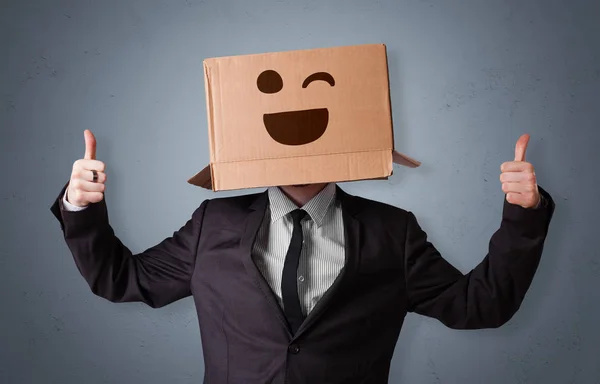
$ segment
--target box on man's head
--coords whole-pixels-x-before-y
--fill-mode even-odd
[[[189,183],[216,191],[248,188],[373,179],[384,179],[392,175],[393,162],[411,167],[420,166],[419,162],[394,150],[394,146],[386,49],[384,44],[361,45],[213,58],[204,61],[210,155],[210,164],[190,179]]]

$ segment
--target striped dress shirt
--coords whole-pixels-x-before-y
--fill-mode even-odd
[[[307,315],[331,286],[345,264],[343,217],[340,203],[336,200],[336,186],[331,182],[317,195],[302,207],[308,214],[301,222],[304,240],[298,268],[297,278],[299,298],[303,313]],[[253,260],[283,308],[281,289],[282,275],[285,258],[291,240],[293,225],[290,213],[298,207],[277,187],[268,188],[269,205],[255,242],[252,253]]]

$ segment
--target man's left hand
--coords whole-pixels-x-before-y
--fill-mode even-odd
[[[532,208],[537,207],[540,201],[540,197],[533,165],[525,160],[526,149],[530,138],[529,134],[524,134],[518,140],[515,147],[515,157],[514,161],[505,162],[501,166],[501,171],[500,180],[502,184],[502,189],[506,195],[506,200],[512,204],[518,205],[524,208]]]

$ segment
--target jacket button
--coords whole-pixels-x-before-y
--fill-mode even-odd
[[[288,347],[289,351],[293,354],[298,354],[300,350],[299,346],[295,344],[293,344]]]

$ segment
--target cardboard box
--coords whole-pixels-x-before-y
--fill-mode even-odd
[[[420,166],[419,162],[394,150],[386,51],[385,44],[374,44],[214,58],[206,59],[204,63],[210,154],[210,164],[187,181],[192,184],[216,191],[260,187],[387,178],[392,174],[393,162],[411,167]]]

